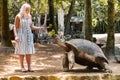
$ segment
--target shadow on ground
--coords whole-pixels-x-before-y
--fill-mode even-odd
[[[87,73],[93,74],[95,74],[104,73],[97,70],[89,71],[84,70],[85,68],[85,66],[83,66],[75,64],[74,68],[72,68],[74,69],[67,72],[63,72],[62,67],[62,57],[64,52],[63,49],[62,49],[56,44],[41,44],[35,43],[35,45],[36,53],[32,55],[32,70],[33,68],[34,72],[27,72],[25,73],[21,72],[19,62],[18,56],[13,53],[0,53],[0,76],[4,76],[17,75],[25,76],[26,75],[42,75],[59,74],[89,74]],[[110,66],[115,74],[119,74],[120,72],[119,67],[120,69],[120,64],[115,62],[110,62]],[[25,61],[25,67],[27,66]]]

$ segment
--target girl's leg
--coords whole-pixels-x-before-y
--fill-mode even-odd
[[[32,71],[31,68],[31,54],[26,54],[26,60],[28,67],[28,71]]]
[[[19,55],[20,63],[21,69],[24,73],[25,70],[24,65],[24,55]]]

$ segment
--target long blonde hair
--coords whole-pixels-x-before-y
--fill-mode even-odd
[[[25,15],[26,14],[26,10],[27,8],[31,8],[31,6],[27,3],[26,3],[22,5],[20,9],[20,12],[18,12],[22,15]],[[30,16],[30,11],[29,14]]]

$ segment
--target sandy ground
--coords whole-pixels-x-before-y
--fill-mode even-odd
[[[63,49],[62,49],[56,44],[43,44],[35,43],[35,45],[36,53],[32,55],[32,70],[33,68],[34,72],[28,72],[24,73],[20,71],[20,68],[18,56],[13,53],[0,53],[0,76],[5,76],[18,75],[22,76],[31,75],[48,75],[57,74],[61,75],[68,74],[76,74],[74,75],[81,74],[101,74],[101,72],[97,71],[93,71],[89,72],[84,70],[85,68],[85,66],[83,66],[75,64],[74,68],[72,68],[74,69],[68,72],[63,72],[62,69],[62,57],[64,52]],[[120,63],[112,62],[110,62],[110,66],[113,71],[112,75],[113,74],[119,74],[120,72],[119,67],[120,69]],[[25,63],[25,67],[27,67],[26,62]]]

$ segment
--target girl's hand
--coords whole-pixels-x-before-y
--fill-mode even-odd
[[[40,27],[40,30],[45,31],[47,29],[44,27]]]
[[[19,42],[19,37],[16,36],[15,39],[16,42]]]

